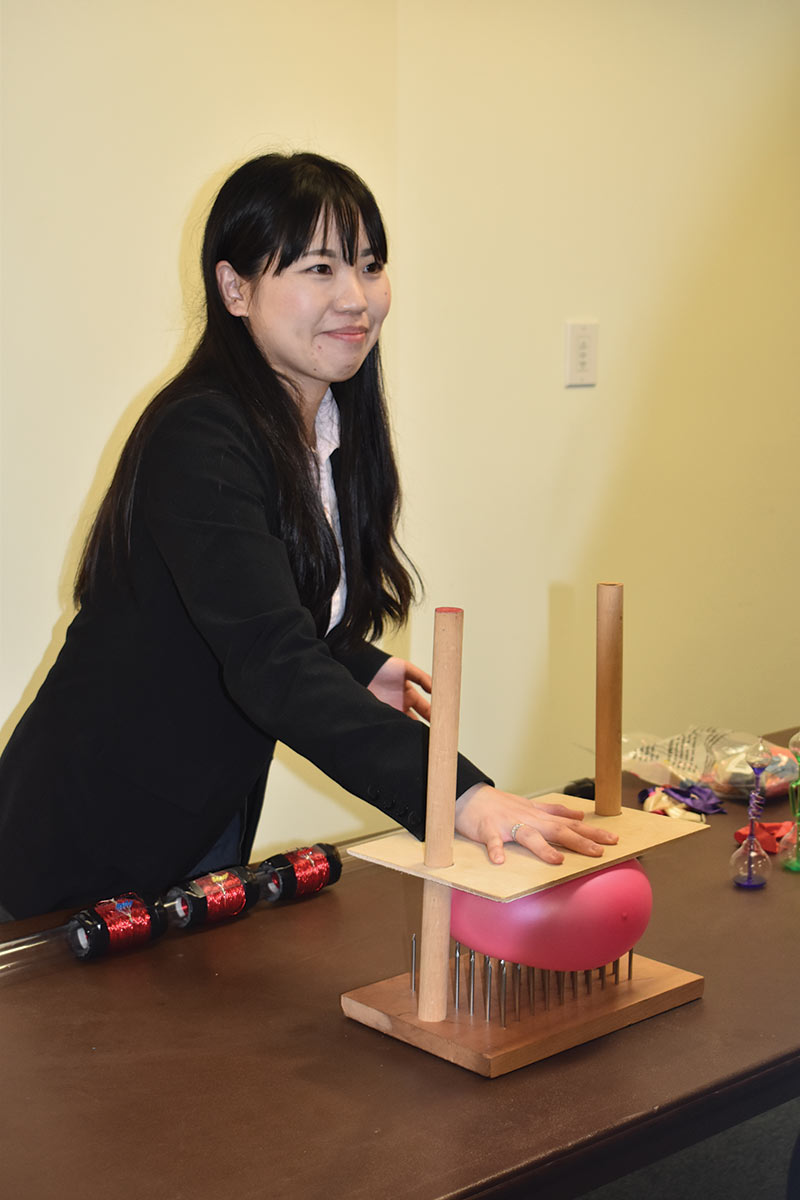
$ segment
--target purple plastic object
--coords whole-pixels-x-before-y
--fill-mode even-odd
[[[451,916],[451,934],[458,941],[483,954],[547,970],[566,971],[587,970],[613,962],[633,947],[646,929],[652,911],[652,891],[645,872],[637,861],[631,860],[505,903],[453,889]]]

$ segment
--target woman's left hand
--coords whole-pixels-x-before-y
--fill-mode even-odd
[[[391,657],[381,667],[368,685],[368,690],[380,700],[416,719],[420,716],[429,722],[430,716],[430,695],[432,684],[430,675],[411,663],[396,657]]]
[[[501,865],[505,860],[504,843],[514,840],[545,862],[556,865],[563,861],[564,855],[551,843],[590,857],[601,857],[604,845],[614,845],[619,837],[606,829],[583,824],[583,811],[566,808],[559,804],[543,803],[500,791],[484,783],[472,787],[456,801],[455,831],[470,839],[485,845],[491,862]]]

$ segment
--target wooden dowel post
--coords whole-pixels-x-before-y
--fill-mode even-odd
[[[598,815],[611,816],[621,813],[622,666],[623,660],[623,585],[615,583],[598,583],[597,588],[596,709],[595,770],[595,810]]]
[[[461,609],[439,608],[435,613],[429,760],[428,770],[425,863],[428,867],[447,867],[453,865],[453,841],[455,813],[463,615]],[[434,1022],[444,1020],[447,1014],[449,978],[450,908],[450,888],[433,880],[424,882],[418,1013],[419,1019]]]
[[[449,987],[450,916],[451,890],[445,885],[432,880],[425,880],[423,886],[422,930],[421,936],[418,1010],[419,1020],[434,1022],[443,1021],[447,1015]]]
[[[428,765],[425,864],[430,867],[447,867],[453,864],[453,837],[455,813],[463,620],[463,609],[439,608],[435,612],[429,760]]]

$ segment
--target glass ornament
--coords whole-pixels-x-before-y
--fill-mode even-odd
[[[731,857],[729,865],[733,885],[746,889],[755,890],[765,886],[771,869],[771,863],[767,854],[756,837],[755,828],[758,819],[763,811],[764,799],[761,787],[762,775],[771,762],[772,754],[761,738],[746,750],[745,756],[754,776],[754,786],[750,793],[750,801],[748,810],[749,822],[748,832],[743,843]]]
[[[732,882],[739,887],[753,890],[763,888],[767,882],[771,869],[771,864],[768,854],[763,849],[754,832],[750,832],[746,837],[743,843],[731,857],[729,866]]]
[[[784,869],[793,872],[800,873],[800,840],[798,839],[797,814],[794,813],[794,822],[779,844],[777,857],[779,865]]]
[[[800,839],[798,835],[800,824],[800,779],[789,785],[789,799],[793,823],[791,827],[781,840],[778,850],[778,862],[784,870],[800,874]],[[798,763],[798,770],[800,774],[800,729],[789,739],[789,748]]]

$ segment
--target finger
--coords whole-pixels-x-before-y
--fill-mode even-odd
[[[564,859],[563,853],[553,847],[541,833],[530,825],[523,824],[517,831],[516,842],[524,847],[544,862],[554,865],[560,864]]]
[[[431,704],[427,697],[420,693],[413,687],[407,685],[405,703],[406,711],[411,715],[410,710],[412,709],[426,720],[430,719]]]
[[[619,834],[612,833],[611,829],[604,829],[599,826],[582,826],[581,833],[584,839],[589,838],[595,842],[600,842],[604,846],[615,846],[619,839]],[[537,804],[535,808],[547,811],[552,816],[562,816],[573,822],[583,821],[586,812],[577,812],[573,809],[566,809],[563,804]],[[574,847],[570,846],[570,851]]]
[[[591,857],[601,857],[603,853],[603,846],[580,833],[567,824],[563,824],[547,831],[548,839],[569,850]]]
[[[582,835],[595,841],[607,845],[613,845],[618,843],[619,839],[618,834],[606,828],[591,826],[584,826],[581,830]]]
[[[576,819],[571,818],[563,821],[553,823],[553,828],[562,830],[567,829],[571,830],[580,838],[605,845],[612,845],[618,842],[618,834],[604,827],[589,826]],[[548,831],[547,836],[552,837]]]
[[[411,663],[406,663],[406,676],[410,681],[419,685],[426,692],[430,694],[432,687],[432,680],[431,676],[420,668]]]
[[[534,807],[549,814],[575,820],[583,820],[585,815],[583,811],[567,808],[566,806],[556,803],[541,803],[534,800]]]
[[[491,862],[498,865],[503,864],[505,860],[504,846],[503,839],[497,834],[487,836],[485,842],[488,855]]]

